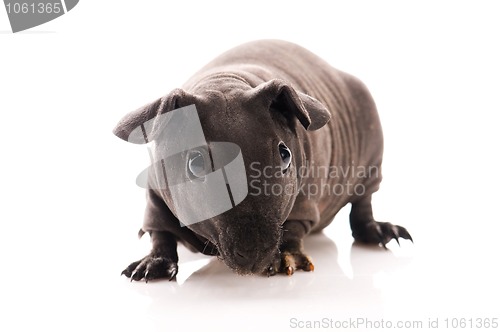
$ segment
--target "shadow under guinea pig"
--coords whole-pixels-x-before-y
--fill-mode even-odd
[[[411,258],[398,258],[390,251],[379,247],[359,245],[355,243],[349,248],[343,248],[350,256],[352,277],[339,266],[339,253],[334,242],[322,233],[307,236],[304,244],[306,251],[313,259],[316,268],[314,272],[296,271],[292,276],[280,275],[269,277],[261,275],[241,276],[233,272],[222,262],[215,258],[199,258],[204,256],[192,254],[185,251],[180,252],[184,256],[179,270],[192,268],[194,272],[179,273],[177,281],[169,282],[162,281],[145,283],[139,282],[130,284],[138,291],[152,300],[148,310],[155,319],[154,323],[160,330],[169,327],[169,320],[161,318],[163,312],[168,312],[169,316],[186,317],[195,312],[199,315],[207,315],[213,309],[236,318],[244,312],[252,312],[253,317],[280,314],[284,316],[297,315],[304,312],[327,315],[334,314],[349,317],[356,313],[360,315],[383,315],[382,292],[375,284],[375,276],[381,272],[389,273],[409,262]]]

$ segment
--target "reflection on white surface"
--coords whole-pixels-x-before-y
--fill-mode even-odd
[[[406,268],[412,261],[412,257],[397,257],[389,251],[379,247],[369,247],[357,245],[346,246],[350,266],[353,272],[352,276],[347,276],[338,263],[339,251],[331,238],[323,234],[317,234],[308,238],[305,244],[308,253],[313,257],[316,268],[315,272],[306,272],[298,271],[291,277],[279,275],[273,277],[257,276],[237,276],[216,258],[206,259],[194,257],[183,249],[181,253],[181,262],[184,256],[188,256],[188,261],[180,264],[179,281],[175,282],[157,281],[146,284],[142,282],[128,282],[124,277],[121,283],[122,291],[132,298],[139,297],[147,298],[150,302],[149,306],[143,308],[158,331],[166,330],[173,322],[178,326],[205,328],[209,326],[229,329],[235,326],[243,330],[252,330],[258,327],[273,327],[283,330],[287,329],[291,318],[311,319],[319,317],[351,317],[354,313],[365,316],[380,317],[384,316],[383,296],[384,291],[382,286],[387,278]]]
[[[449,250],[439,250],[442,244],[427,241],[428,237],[417,237],[415,246],[408,241],[402,241],[400,248],[394,241],[389,244],[390,249],[352,244],[348,234],[331,235],[330,231],[326,234],[318,234],[308,237],[305,243],[306,250],[313,257],[316,268],[314,272],[297,272],[291,277],[280,275],[272,277],[258,276],[237,276],[217,259],[191,254],[182,247],[180,251],[181,261],[178,282],[157,281],[148,283],[130,282],[124,277],[114,279],[112,288],[126,303],[113,300],[113,313],[128,312],[127,317],[134,325],[142,322],[157,331],[165,331],[176,325],[176,330],[204,329],[215,330],[251,330],[271,328],[281,330],[293,329],[291,319],[303,321],[329,319],[342,320],[368,318],[373,320],[418,321],[428,324],[429,319],[452,317],[478,317],[498,315],[498,289],[496,281],[499,274],[493,266],[458,265],[463,251],[455,251],[456,257],[449,256]],[[340,263],[343,259],[349,266],[341,268]],[[334,231],[346,228],[333,226]],[[339,238],[337,246],[332,238]]]
[[[464,254],[472,255],[469,248],[460,249],[448,242],[449,249],[444,248],[441,242],[433,242],[432,237],[420,232],[418,225],[411,225],[416,242],[402,241],[400,248],[394,241],[389,244],[390,251],[377,247],[353,244],[349,235],[345,210],[339,216],[339,220],[327,230],[326,234],[317,234],[306,238],[305,249],[313,258],[316,268],[314,272],[297,272],[291,277],[279,275],[273,277],[257,276],[238,276],[215,258],[209,258],[180,249],[180,269],[178,282],[157,281],[148,283],[140,282],[130,282],[125,277],[110,279],[108,286],[112,291],[109,309],[118,317],[127,317],[127,323],[121,319],[119,324],[145,325],[156,331],[175,330],[205,329],[214,330],[249,330],[262,329],[293,330],[291,319],[307,322],[325,318],[338,320],[361,319],[404,321],[418,321],[428,325],[429,319],[452,317],[481,317],[498,315],[498,273],[492,265],[482,265],[478,255],[476,265],[468,259],[466,266],[460,264]]]

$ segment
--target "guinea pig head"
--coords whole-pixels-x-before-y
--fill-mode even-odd
[[[235,79],[222,75],[204,85],[200,84],[189,92],[179,89],[126,116],[115,129],[115,134],[122,139],[135,143],[151,143],[152,165],[142,177],[145,187],[155,190],[179,221],[179,226],[188,228],[217,247],[219,257],[232,269],[240,274],[259,273],[267,270],[279,253],[284,223],[292,208],[297,194],[300,180],[297,171],[305,162],[302,140],[306,130],[318,130],[330,120],[330,113],[319,101],[296,90],[284,80],[274,79],[254,87]]]

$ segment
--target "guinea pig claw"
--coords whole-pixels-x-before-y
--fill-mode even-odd
[[[308,271],[313,272],[314,270],[314,265],[310,262],[309,262],[305,264],[303,268],[304,271]]]
[[[296,270],[310,271],[314,271],[314,266],[312,262],[310,257],[303,253],[300,249],[296,248],[291,248],[293,249],[288,249],[284,250],[280,253],[281,259],[280,267],[278,272],[283,273],[289,276],[293,275]]]
[[[121,272],[121,275],[124,275],[128,278],[132,278],[131,277],[139,264],[140,264],[140,261],[136,261],[136,262],[131,263],[128,267]]]
[[[169,257],[161,255],[155,255],[151,254],[144,257],[144,258],[129,265],[122,273],[129,277],[131,281],[138,281],[143,280],[147,283],[149,281],[162,278],[165,278],[169,280],[173,280],[177,274],[178,270],[177,261],[172,259]]]
[[[409,240],[413,242],[413,240],[408,231],[403,227],[386,222],[371,221],[367,223],[361,222],[356,225],[352,225],[353,232],[353,236],[355,239],[357,241],[368,244],[377,244],[387,250],[386,244],[393,239],[400,245],[399,239],[401,238]]]
[[[414,242],[411,236],[407,230],[404,227],[398,226],[397,225],[398,229],[399,237],[401,237],[405,239],[409,240],[413,243]]]
[[[178,272],[178,270],[177,266],[173,266],[169,268],[168,271],[167,275],[169,275],[169,281],[170,281],[174,280]]]

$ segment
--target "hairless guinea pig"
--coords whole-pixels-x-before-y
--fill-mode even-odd
[[[177,242],[181,242],[191,250],[218,257],[239,274],[264,273],[271,275],[278,273],[292,274],[296,269],[311,271],[315,268],[303,249],[303,237],[326,227],[342,207],[351,202],[350,223],[354,240],[384,246],[392,239],[402,238],[413,240],[405,228],[388,223],[374,221],[370,196],[379,189],[383,144],[382,131],[374,102],[365,86],[356,78],[333,68],[323,60],[300,46],[282,41],[266,40],[248,43],[227,51],[205,66],[182,87],[125,116],[113,131],[119,137],[132,143],[147,143],[153,163],[144,173],[147,201],[144,223],[139,234],[149,233],[152,241],[151,254],[129,265],[122,273],[133,280],[174,279],[178,270]]]

